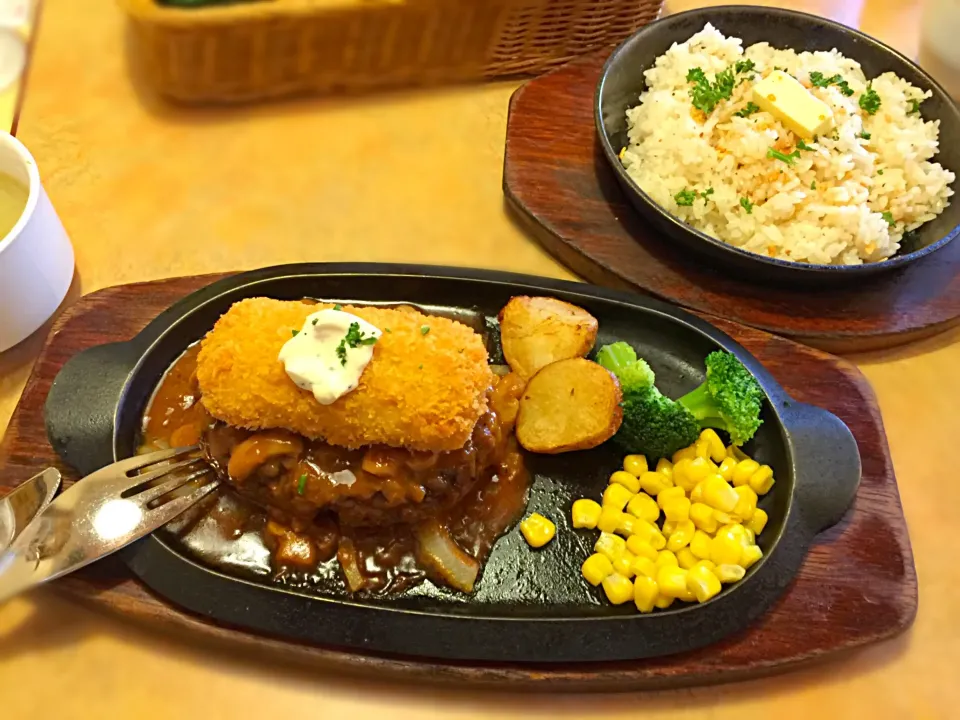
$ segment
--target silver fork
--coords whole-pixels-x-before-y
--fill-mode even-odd
[[[34,586],[81,568],[147,535],[176,517],[216,489],[219,484],[210,465],[196,453],[200,446],[159,451],[119,461],[79,480],[65,491],[31,522],[0,557],[0,602]]]

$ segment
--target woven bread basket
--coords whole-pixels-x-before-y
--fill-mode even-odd
[[[148,83],[163,96],[182,102],[236,102],[312,92],[356,91],[380,87],[476,80],[511,75],[540,73],[587,52],[616,43],[658,16],[662,0],[261,0],[189,9],[160,5],[154,0],[119,0],[131,19],[135,58]]]

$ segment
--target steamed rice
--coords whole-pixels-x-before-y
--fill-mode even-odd
[[[914,103],[931,96],[889,71],[871,81],[882,103],[874,116],[861,109],[857,101],[867,89],[867,80],[858,63],[836,52],[797,52],[760,43],[743,50],[740,38],[727,38],[709,24],[685,43],[674,45],[644,74],[647,86],[639,105],[627,111],[629,144],[620,155],[626,171],[654,201],[701,232],[746,250],[786,260],[823,264],[856,264],[879,261],[896,254],[904,234],[939,215],[948,204],[955,175],[930,159],[937,153],[939,121],[924,121],[921,113],[908,114]],[[835,129],[820,137],[791,165],[766,156],[770,148],[790,154],[798,139],[768,112],[758,111],[744,118],[733,115],[750,101],[752,86],[776,67],[794,76],[834,111]],[[700,67],[710,80],[742,58],[756,64],[751,78],[736,86],[730,99],[721,101],[707,117],[692,104],[687,72]],[[849,98],[837,86],[811,87],[809,72],[818,71],[827,77],[840,74],[854,92]],[[676,195],[696,191],[698,196],[691,206],[677,204]]]

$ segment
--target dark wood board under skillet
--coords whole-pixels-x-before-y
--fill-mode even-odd
[[[753,678],[815,661],[894,636],[911,625],[917,610],[917,582],[907,530],[879,410],[869,385],[853,365],[813,349],[736,324],[707,317],[755,355],[794,398],[826,408],[840,417],[855,435],[862,454],[863,476],[854,506],[839,524],[817,537],[796,580],[777,605],[746,632],[695,652],[638,662],[543,666],[443,663],[355,653],[258,636],[191,615],[165,602],[134,580],[122,564],[109,559],[56,582],[53,587],[62,593],[137,620],[163,633],[176,633],[204,644],[236,643],[265,656],[309,663],[332,672],[350,672],[384,678],[557,691],[618,690],[689,685]],[[32,372],[0,448],[0,495],[48,465],[60,468],[68,485],[77,476],[56,457],[47,439],[42,409],[52,381],[64,362],[80,350],[96,345],[131,338],[161,311],[184,296],[224,276],[200,276],[109,288],[82,298],[59,318]]]
[[[582,277],[596,284],[648,293],[699,312],[707,312],[835,352],[857,352],[898,345],[940,332],[960,322],[960,242],[953,242],[939,252],[905,269],[858,282],[854,288],[820,287],[792,288],[739,280],[731,271],[710,268],[701,258],[674,246],[640,218],[621,190],[600,149],[594,125],[594,94],[608,50],[581,59],[529,82],[515,92],[510,102],[504,163],[503,184],[507,205],[548,251]]]

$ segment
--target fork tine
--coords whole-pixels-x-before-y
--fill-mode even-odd
[[[204,497],[220,486],[220,480],[214,480],[189,494],[175,498],[152,509],[146,510],[144,519],[150,521],[156,528],[168,522],[198,502]]]
[[[119,461],[110,468],[116,471],[117,469],[128,473],[134,470],[138,470],[163,461],[172,459],[180,455],[196,451],[200,449],[199,444],[194,446],[166,449],[142,455],[138,455]]]
[[[211,471],[213,469],[208,466],[205,466],[191,473],[178,475],[150,488],[131,496],[131,499],[136,500],[143,508],[149,503],[179,488],[184,486]]]
[[[168,475],[173,472],[205,460],[200,457],[194,457],[170,465],[164,466],[148,472],[131,476],[130,489],[135,488],[138,486],[163,477]]]

